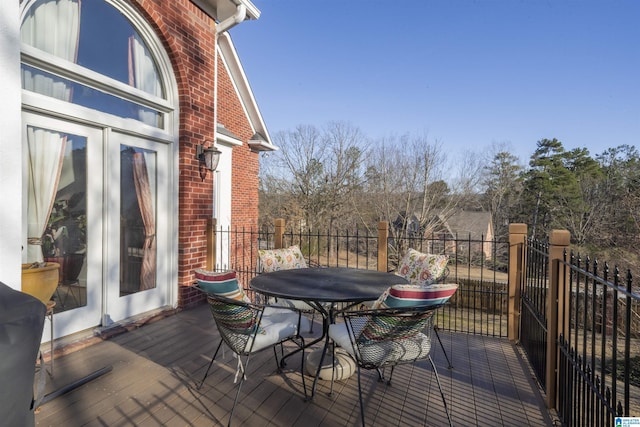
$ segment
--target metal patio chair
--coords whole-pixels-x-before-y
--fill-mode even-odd
[[[228,424],[230,425],[240,392],[242,384],[246,378],[246,373],[251,354],[273,347],[278,373],[281,367],[276,347],[280,347],[280,357],[283,357],[283,343],[287,341],[293,341],[302,351],[301,367],[302,383],[306,400],[307,396],[304,372],[304,339],[300,334],[301,327],[308,327],[309,319],[301,315],[300,311],[293,309],[246,302],[242,300],[233,299],[213,294],[208,294],[207,299],[221,338],[212,359],[198,388],[202,387],[221,347],[224,342],[237,356],[238,365],[234,382],[239,380],[235,397]]]
[[[452,425],[449,412],[436,367],[430,355],[431,349],[431,336],[434,326],[434,314],[439,305],[427,309],[423,307],[413,307],[376,309],[361,311],[345,311],[341,313],[344,322],[332,324],[329,328],[329,336],[334,342],[334,355],[336,345],[341,347],[353,357],[357,364],[358,387],[362,425],[365,426],[365,419],[361,378],[361,369],[376,369],[380,381],[385,381],[384,368],[391,367],[387,383],[391,384],[394,369],[397,365],[413,363],[422,360],[428,359],[432,367],[440,392],[449,424]]]
[[[446,284],[450,271],[448,265],[448,256],[443,254],[434,254],[418,251],[410,247],[399,261],[398,267],[395,273],[396,274],[406,279],[412,284],[427,286],[437,284]],[[451,361],[441,340],[438,330],[438,326],[434,325],[434,332],[447,361],[449,370],[453,368]]]

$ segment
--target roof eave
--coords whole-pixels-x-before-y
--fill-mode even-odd
[[[243,5],[246,9],[246,13],[245,20],[255,20],[259,19],[261,12],[251,1],[247,0],[191,0],[193,3],[214,19],[219,22],[223,21],[233,15],[239,5]]]
[[[235,86],[246,115],[252,128],[254,135],[249,142],[249,146],[255,151],[274,151],[278,148],[273,145],[266,126],[245,73],[238,56],[230,36],[227,32],[219,36],[218,43],[223,59]],[[260,138],[256,138],[255,135],[260,135]]]

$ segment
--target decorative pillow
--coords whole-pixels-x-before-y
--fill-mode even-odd
[[[446,303],[457,290],[458,284],[450,284],[416,285],[394,285],[390,288],[374,303],[376,308],[392,308],[413,307],[422,306],[426,307]]]
[[[302,268],[307,268],[307,264],[299,246],[294,245],[284,249],[258,250],[259,258],[264,272],[271,272],[281,270],[295,269]]]
[[[425,253],[420,252],[410,248],[400,262],[396,273],[408,280],[411,284],[420,285],[428,285],[438,280],[445,273],[448,261],[448,256]]]
[[[219,272],[209,271],[202,269],[196,269],[195,274],[199,287],[205,292],[222,296],[233,299],[249,302],[248,298],[244,293],[237,280],[235,271]]]

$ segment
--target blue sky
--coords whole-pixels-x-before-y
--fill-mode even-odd
[[[495,143],[508,143],[513,153],[526,163],[541,138],[558,138],[566,148],[587,147],[592,155],[621,144],[640,145],[640,1],[636,0],[321,0],[252,0],[262,13],[260,20],[244,22],[230,31],[270,134],[308,124],[320,127],[334,120],[350,122],[372,139],[402,134],[426,135],[454,157],[468,151],[481,153]]]

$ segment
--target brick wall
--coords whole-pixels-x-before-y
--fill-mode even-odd
[[[163,43],[172,62],[179,90],[180,117],[179,140],[179,234],[178,265],[178,305],[182,307],[193,305],[203,300],[202,295],[192,287],[194,269],[205,266],[206,252],[206,220],[212,216],[212,200],[213,184],[211,172],[202,182],[195,154],[196,146],[214,135],[214,74],[215,22],[188,0],[137,0],[133,3],[156,31]],[[218,57],[218,106],[217,121],[243,140],[244,144],[233,148],[232,211],[232,227],[256,227],[258,215],[258,154],[251,152],[247,143],[253,132],[222,61]]]

